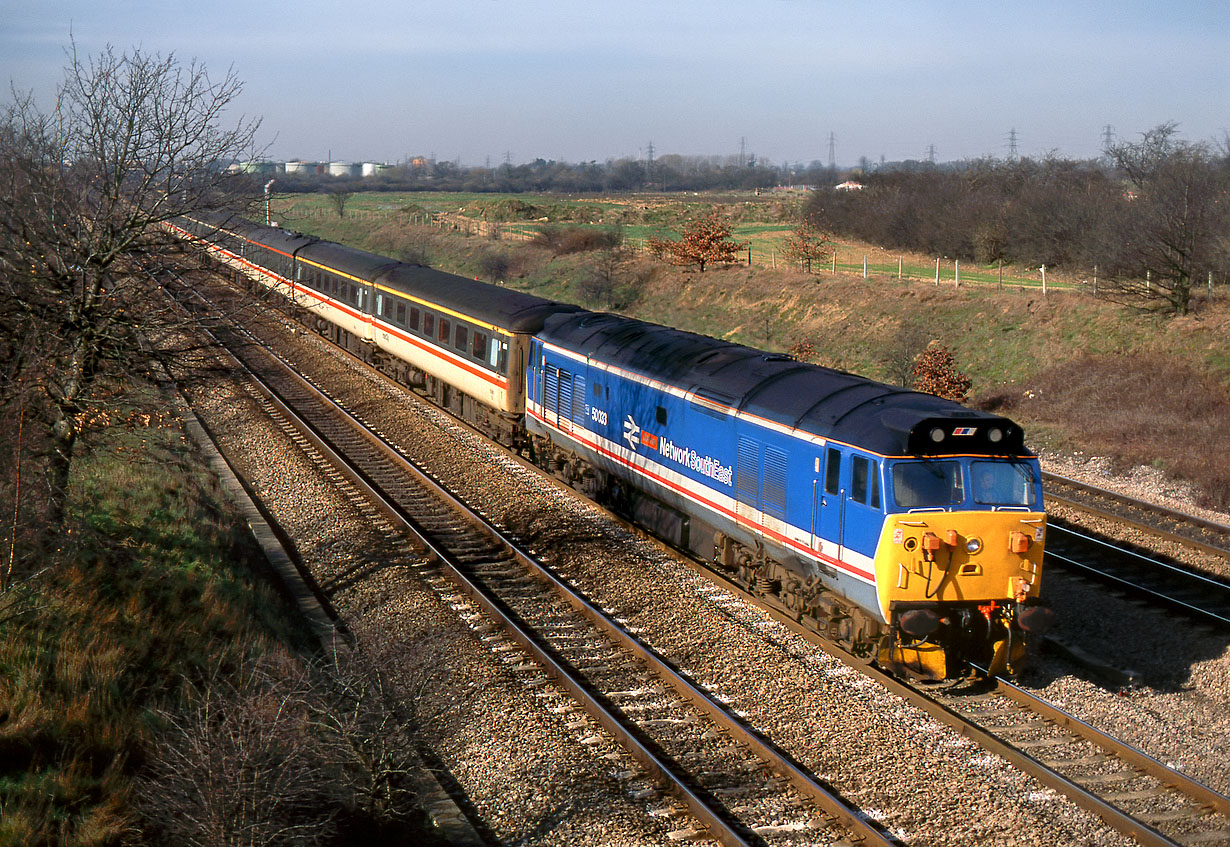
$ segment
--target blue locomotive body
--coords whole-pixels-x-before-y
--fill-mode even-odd
[[[528,377],[527,428],[582,455],[591,464],[621,481],[629,510],[642,523],[673,544],[711,557],[718,532],[750,548],[764,546],[806,580],[823,576],[831,588],[868,610],[878,607],[872,563],[885,517],[883,509],[862,504],[841,514],[840,502],[828,503],[822,493],[825,439],[738,408],[738,399],[711,386],[666,382],[657,367],[634,369],[623,354],[627,347],[589,353],[561,339],[549,326],[534,340]],[[739,358],[744,368],[756,364],[778,370],[784,360],[757,354]],[[635,324],[612,316],[592,316],[567,323]],[[848,446],[850,453],[875,462],[868,454]],[[628,497],[628,488],[650,495]]]
[[[1019,612],[1037,587],[1042,533],[1040,474],[1036,459],[1025,452],[1022,432],[1011,421],[926,395],[722,341],[614,315],[583,312],[550,316],[532,340],[526,374],[526,427],[561,471],[570,461],[583,467],[595,492],[663,538],[729,570],[739,583],[868,654],[922,676],[943,677],[966,659],[994,662],[992,643],[1001,643],[999,662],[1005,668],[1022,641]],[[958,656],[927,641],[941,627],[978,645]],[[570,480],[581,476],[574,467],[561,475]]]

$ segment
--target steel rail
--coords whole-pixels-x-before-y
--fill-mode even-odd
[[[619,627],[606,613],[589,602],[488,521],[318,389],[293,370],[287,371],[297,382],[348,419],[368,441],[471,524],[511,550],[519,562],[536,572],[567,602],[625,650],[637,656],[684,699],[693,704],[736,741],[745,744],[805,797],[843,826],[863,844],[888,846],[898,844],[819,782],[785,753],[733,716],[730,711],[678,673],[664,658]],[[710,830],[708,834],[723,844],[742,845],[750,843],[701,796],[690,788],[670,764],[646,746],[636,733],[589,691],[581,674],[538,642],[517,617],[467,575],[453,558],[430,539],[429,534],[384,495],[379,486],[347,461],[324,434],[292,410],[259,375],[250,374],[307,439],[385,514],[421,541],[431,558],[448,570],[450,577],[464,592],[504,627],[512,638],[542,665],[546,673],[567,690],[643,765],[675,790],[693,816]]]
[[[1051,489],[1044,489],[1046,499],[1095,516],[1105,517],[1163,539],[1224,558],[1230,558],[1230,547],[1211,544],[1141,521],[1102,509],[1076,499],[1059,494]],[[1134,508],[1159,514],[1177,523],[1186,523],[1199,528],[1224,534],[1230,540],[1230,526],[1188,514],[1124,495],[1096,486],[1043,471],[1043,481],[1048,480]]]
[[[1004,679],[996,678],[998,692],[1051,721],[1072,731],[1077,735],[1163,783],[1172,787],[1223,816],[1230,817],[1230,798],[1220,793],[1196,779],[1166,765],[1135,747],[1100,730],[1068,712]]]
[[[1163,604],[1222,625],[1230,624],[1230,617],[1213,610],[1198,606],[1159,590],[1137,583],[1096,566],[1081,562],[1048,548],[1045,555],[1048,562],[1056,561],[1073,570],[1088,574],[1093,577]],[[1180,568],[1129,551],[1125,551],[1099,539],[1093,538],[1065,527],[1051,525],[1050,529],[1070,532],[1085,541],[1105,546],[1121,552],[1131,553],[1151,565],[1220,592],[1230,591],[1230,586],[1199,573]]]

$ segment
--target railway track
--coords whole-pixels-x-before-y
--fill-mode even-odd
[[[919,705],[936,718],[959,728],[988,750],[1002,756],[1105,821],[1110,826],[1146,845],[1199,844],[1230,844],[1230,799],[1121,741],[1089,725],[1056,706],[1004,680],[996,679],[992,690],[927,694]]]
[[[782,623],[931,716],[991,753],[1002,757],[1049,788],[1101,818],[1109,827],[1149,847],[1184,845],[1230,845],[1230,798],[1077,718],[1061,708],[1002,679],[983,680],[949,689],[929,689],[915,686],[851,656],[780,611],[763,605],[730,582],[726,590],[761,608]]]
[[[428,554],[421,576],[465,619],[525,684],[548,695],[552,684],[568,692],[551,709],[567,716],[585,745],[612,739],[640,763],[645,773],[621,773],[634,794],[650,799],[666,794],[673,798],[653,813],[690,816],[696,823],[674,833],[673,838],[710,839],[728,845],[788,843],[802,833],[883,845],[896,842],[713,697],[692,682],[537,559],[389,445],[382,438],[252,338],[228,341],[244,363],[246,379],[302,447],[325,463],[354,501],[362,500],[389,533],[402,532]]]
[[[1230,580],[1167,560],[1128,544],[1111,541],[1059,519],[1048,521],[1046,562],[1112,586],[1117,589],[1216,626],[1230,625]],[[1225,546],[1230,537],[1230,528],[1074,481],[1047,474],[1047,499],[1098,517],[1131,527],[1169,544],[1175,544],[1230,560],[1230,550]]]
[[[1108,519],[1140,530],[1167,542],[1177,543],[1230,561],[1230,526],[1187,514],[1123,495],[1095,486],[1053,474],[1044,472],[1043,476],[1046,499],[1094,516]]]
[[[1051,523],[1049,527],[1046,565],[1061,567],[1103,582],[1153,603],[1182,612],[1199,620],[1218,625],[1230,625],[1230,585],[1219,579],[1125,548],[1069,526]]]

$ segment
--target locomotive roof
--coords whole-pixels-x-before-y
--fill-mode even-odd
[[[786,426],[886,455],[933,455],[959,453],[1018,455],[1026,453],[1021,428],[1006,418],[971,409],[938,397],[887,385],[866,378],[712,338],[607,313],[585,312],[549,317],[539,336],[551,343],[614,366],[669,383],[708,400]],[[992,442],[988,436],[993,429],[999,429],[999,441]],[[938,441],[932,433],[938,428],[944,435]]]

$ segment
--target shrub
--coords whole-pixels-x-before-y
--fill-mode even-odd
[[[567,227],[548,224],[541,227],[531,242],[537,246],[548,248],[558,255],[614,249],[619,247],[623,241],[622,232],[617,228]]]
[[[965,402],[971,386],[970,378],[955,368],[953,357],[945,345],[934,342],[916,357],[912,373],[912,387],[916,390],[958,402]]]
[[[508,254],[501,251],[492,251],[484,254],[479,260],[480,273],[493,283],[503,281],[508,275],[511,264]]]

